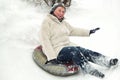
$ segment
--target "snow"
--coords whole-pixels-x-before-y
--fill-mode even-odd
[[[32,4],[18,0],[0,0],[0,80],[43,80],[41,79],[48,80],[98,80],[102,80],[93,76],[79,74],[67,77],[62,77],[54,76],[44,71],[35,64],[32,58],[32,53],[35,47],[36,47],[40,44],[39,37],[39,33],[40,25],[45,16],[49,11],[48,8],[44,8],[47,10],[42,9],[47,6],[45,6],[39,7],[41,6],[35,6]],[[89,37],[71,37],[70,40],[78,44],[83,47],[100,52],[105,55],[109,56],[110,57],[116,57],[120,59],[119,48],[120,50],[120,26],[120,14],[120,1],[118,0],[72,0],[72,4],[70,8],[68,8],[65,16],[67,21],[76,27],[82,27],[88,29],[97,28],[95,27],[100,27],[101,29],[94,34]],[[108,70],[104,68],[100,67],[99,69],[103,72],[104,72],[106,76],[103,80],[111,80],[116,79],[114,80],[119,80],[120,78],[119,73],[120,75],[120,67],[117,68],[113,70],[112,69]]]

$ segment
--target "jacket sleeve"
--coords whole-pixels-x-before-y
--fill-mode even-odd
[[[89,36],[90,30],[85,29],[81,28],[77,28],[70,25],[71,24],[66,23],[66,27],[68,28],[70,32],[70,36]]]
[[[48,22],[43,22],[41,28],[40,33],[41,31],[40,38],[41,44],[43,48],[42,48],[45,55],[47,56],[48,60],[55,58],[56,58],[56,55],[53,49],[50,39],[50,30],[49,26],[50,26]]]

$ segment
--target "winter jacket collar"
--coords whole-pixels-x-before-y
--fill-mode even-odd
[[[52,19],[54,21],[58,23],[61,23],[60,19],[59,21],[58,18],[51,14],[48,14],[48,17]]]

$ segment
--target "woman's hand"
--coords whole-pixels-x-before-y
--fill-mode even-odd
[[[89,34],[93,34],[94,33],[101,28],[98,27],[94,29],[91,29]]]

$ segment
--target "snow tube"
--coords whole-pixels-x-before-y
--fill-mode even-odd
[[[41,67],[41,68],[49,73],[54,74],[52,75],[63,76],[67,76],[72,75],[78,73],[80,69],[79,70],[79,66],[75,65],[71,62],[72,63],[62,64],[45,64],[47,60],[47,58],[45,54],[44,54],[42,50],[42,46],[38,46],[38,47],[34,49],[33,55],[33,59],[38,66]]]

